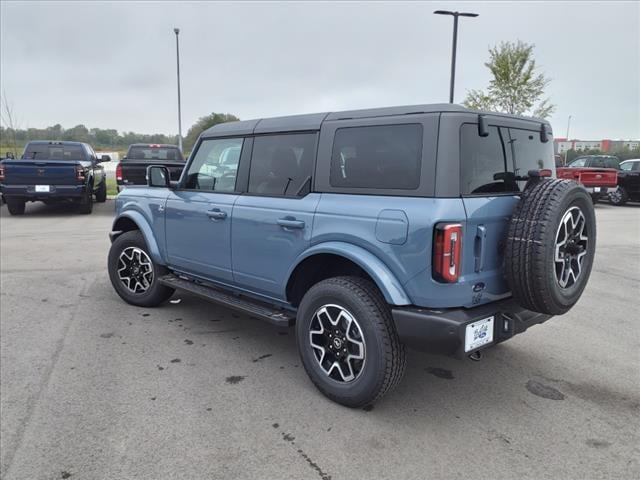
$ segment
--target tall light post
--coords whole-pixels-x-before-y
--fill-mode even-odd
[[[569,143],[569,137],[570,125],[572,117],[572,115],[569,115],[568,118],[566,136],[566,142]],[[565,165],[567,164],[568,152],[569,149],[567,147],[567,150],[565,152]]]
[[[453,39],[452,50],[451,70],[450,85],[450,90],[449,103],[454,103],[454,95],[455,73],[457,42],[458,20],[459,16],[466,17],[476,17],[480,14],[465,12],[456,12],[441,10],[437,10],[432,13],[440,15],[450,15],[454,17]]]
[[[181,152],[182,150],[182,146],[181,123],[181,105],[180,82],[180,71],[179,48],[179,36],[180,28],[174,28],[174,32],[176,37],[176,49],[177,71],[177,84],[178,106],[178,145]]]

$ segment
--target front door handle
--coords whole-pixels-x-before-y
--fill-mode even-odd
[[[207,212],[207,216],[212,219],[215,220],[222,220],[226,218],[227,217],[227,213],[217,208],[215,208]]]
[[[293,217],[286,217],[284,218],[280,218],[277,220],[277,224],[286,229],[303,229],[305,226],[305,221],[297,220]]]

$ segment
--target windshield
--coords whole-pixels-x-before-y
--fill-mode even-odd
[[[29,144],[26,148],[22,158],[24,159],[37,160],[84,160],[85,156],[82,147],[78,145],[40,144]]]
[[[161,160],[181,162],[185,161],[180,151],[177,147],[167,146],[156,146],[150,145],[148,146],[132,146],[129,150],[126,159],[131,160],[147,160],[151,161],[156,160]]]

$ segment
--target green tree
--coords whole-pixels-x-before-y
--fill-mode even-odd
[[[518,40],[517,42],[502,42],[489,50],[490,60],[485,65],[491,72],[492,78],[486,91],[480,90],[469,90],[463,104],[469,108],[545,118],[549,117],[556,107],[550,103],[548,98],[542,98],[550,81],[541,73],[536,73],[536,62],[533,56],[534,45],[525,43]]]
[[[228,113],[224,114],[216,113],[212,113],[209,115],[200,117],[193,126],[189,129],[185,138],[183,147],[185,152],[190,151],[193,147],[199,135],[207,129],[217,124],[235,121],[239,120],[236,116]]]

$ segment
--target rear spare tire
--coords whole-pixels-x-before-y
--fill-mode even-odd
[[[589,193],[581,186],[573,181],[552,179],[540,181],[528,186],[523,193],[510,222],[505,253],[505,275],[514,297],[524,308],[546,314],[557,315],[566,313],[579,299],[588,281],[593,263],[596,243],[596,229],[594,207]]]

